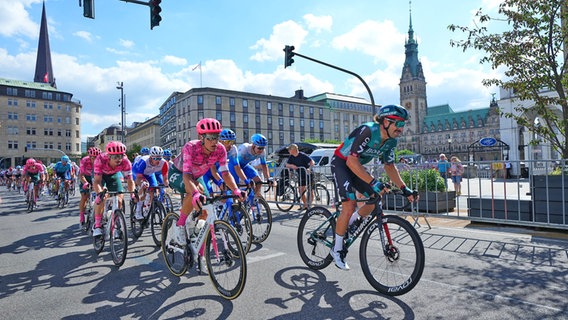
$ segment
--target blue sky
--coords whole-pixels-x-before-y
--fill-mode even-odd
[[[297,57],[292,68],[283,69],[283,47],[287,44],[294,45],[299,53],[348,69],[362,76],[370,87],[377,104],[399,103],[398,85],[404,59],[404,46],[409,26],[409,2],[397,0],[359,0],[355,1],[327,0],[254,0],[242,1],[220,0],[162,0],[161,25],[150,30],[149,7],[115,0],[95,0],[95,20],[84,18],[76,0],[45,0],[54,72],[59,90],[72,93],[83,105],[82,136],[95,135],[107,126],[120,121],[119,92],[115,87],[119,81],[124,83],[128,124],[158,115],[158,108],[173,91],[186,91],[194,87],[204,86],[282,96],[291,96],[301,87],[307,96],[330,92],[368,98],[367,91],[359,81],[349,75]],[[489,12],[497,12],[498,0],[414,0],[412,4],[412,22],[427,83],[428,102],[430,106],[448,103],[456,111],[486,107],[497,89],[482,87],[481,79],[501,74],[479,63],[479,52],[472,51],[464,52],[449,45],[450,40],[463,38],[462,34],[449,32],[448,24],[471,25],[474,21],[473,13],[480,7]],[[42,0],[0,0],[0,77],[21,80],[33,80],[42,4]],[[201,69],[194,69],[201,61]]]

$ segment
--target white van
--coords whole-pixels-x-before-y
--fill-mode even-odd
[[[313,151],[309,156],[314,160],[315,164],[313,168],[313,172],[318,172],[323,174],[327,177],[331,179],[332,176],[330,164],[332,158],[335,151],[335,149],[327,148],[320,148],[322,149],[317,149]]]

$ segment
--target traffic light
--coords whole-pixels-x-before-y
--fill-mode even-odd
[[[96,18],[94,16],[94,0],[84,0],[83,4],[84,14],[83,12],[84,17],[90,18],[92,19]]]
[[[291,66],[294,62],[293,56],[296,54],[292,51],[296,48],[293,46],[286,45],[284,49],[285,55],[284,64],[285,68]]]
[[[151,21],[151,29],[152,31],[153,27],[159,26],[160,22],[162,19],[160,15],[161,10],[160,3],[161,5],[161,0],[149,0],[150,13]]]

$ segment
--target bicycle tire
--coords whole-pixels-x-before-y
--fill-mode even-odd
[[[250,215],[252,226],[253,237],[252,242],[255,243],[261,243],[267,239],[271,231],[272,223],[272,213],[270,207],[264,198],[256,198],[248,212]]]
[[[285,186],[284,191],[282,195],[276,197],[276,205],[278,209],[284,212],[288,212],[292,209],[296,202],[296,191],[290,185],[286,185],[288,186]]]
[[[224,217],[224,220],[228,222],[235,230],[241,241],[245,254],[249,254],[248,253],[252,244],[253,234],[252,223],[250,217],[241,203],[233,203],[232,205],[231,212],[227,212]]]
[[[332,214],[329,210],[323,207],[313,207],[305,212],[298,226],[297,243],[299,253],[302,260],[310,269],[319,270],[326,268],[331,263],[333,259],[329,253],[335,239],[335,220],[330,218]]]
[[[128,247],[128,242],[126,224],[126,220],[123,213],[122,209],[116,209],[112,218],[110,237],[109,241],[111,253],[113,260],[114,264],[119,267],[123,265],[125,261],[127,255]]]
[[[246,284],[247,270],[246,255],[237,234],[231,225],[225,221],[217,219],[214,223],[214,237],[209,233],[206,240],[205,254],[204,255],[210,279],[216,291],[225,299],[232,300],[238,297],[242,292]]]
[[[168,193],[164,192],[163,199],[163,205],[166,210],[167,213],[172,212],[174,212],[173,202],[172,202],[171,198]]]
[[[133,238],[136,240],[142,235],[144,227],[144,222],[143,220],[139,220],[135,218],[135,213],[136,207],[137,205],[131,201],[130,206],[130,221],[132,232]]]
[[[34,187],[36,187],[32,184],[31,183],[31,190],[29,185],[28,187],[28,212],[33,212],[35,205],[35,192]]]
[[[174,248],[170,243],[173,236],[173,227],[177,222],[179,218],[177,214],[172,212],[166,216],[162,225],[161,249],[164,260],[170,272],[174,275],[179,277],[186,273],[188,269],[189,247],[184,245],[184,248]]]
[[[329,206],[330,204],[330,195],[328,189],[324,185],[320,183],[316,183],[314,189],[314,198],[313,198],[311,203],[314,205],[319,206]]]
[[[360,260],[363,273],[370,284],[378,291],[383,294],[390,296],[396,296],[404,294],[413,289],[419,281],[423,272],[425,261],[425,254],[423,244],[419,234],[413,226],[406,220],[397,216],[387,215],[382,218],[383,227],[385,224],[395,247],[388,249],[388,256],[386,253],[386,248],[382,248],[380,231],[385,229],[380,226],[378,222],[373,223],[364,231],[360,246]]]
[[[156,246],[160,247],[161,245],[162,224],[165,218],[166,214],[166,210],[163,204],[158,201],[154,201],[154,206],[153,206],[150,218],[150,227],[153,240]]]

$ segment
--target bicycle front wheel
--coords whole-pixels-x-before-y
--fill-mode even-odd
[[[300,256],[304,263],[311,269],[318,270],[325,268],[332,262],[332,258],[330,254],[330,250],[333,245],[335,237],[335,220],[330,218],[332,214],[329,210],[323,207],[314,207],[306,211],[302,218],[298,227],[297,240],[297,244]]]
[[[423,272],[425,261],[425,254],[422,241],[416,229],[407,221],[397,216],[387,215],[382,218],[382,225],[374,223],[364,231],[360,246],[360,259],[363,273],[371,285],[382,294],[393,296],[405,294],[414,288],[419,281]],[[392,247],[389,243],[388,239],[392,239]]]
[[[241,241],[242,246],[245,253],[248,253],[250,249],[252,243],[253,235],[252,223],[249,216],[246,211],[242,204],[238,203],[232,203],[231,211],[227,214],[225,214],[224,220],[228,222],[235,230]]]
[[[111,253],[114,264],[119,267],[122,266],[125,261],[127,253],[128,246],[128,242],[126,225],[126,221],[122,210],[118,209],[114,212],[112,219],[111,232],[109,241],[110,245]]]
[[[150,221],[150,226],[151,232],[155,245],[159,247],[161,245],[162,225],[166,215],[166,210],[161,202],[157,201],[154,201],[153,212],[152,210]]]
[[[213,234],[209,233],[206,242],[205,258],[208,270],[209,276],[215,289],[220,295],[229,300],[237,298],[243,291],[246,281],[247,271],[246,256],[238,236],[234,229],[226,222],[217,219],[214,223],[214,230]]]
[[[174,275],[179,277],[184,274],[185,274],[188,269],[189,250],[187,246],[181,248],[172,241],[173,237],[174,227],[180,217],[174,213],[169,213],[165,218],[162,225],[161,240],[161,247],[164,260],[170,272]]]
[[[130,206],[130,218],[131,230],[134,240],[138,239],[142,234],[143,233],[144,225],[144,221],[136,219],[135,214],[137,204],[136,204],[131,201]]]
[[[249,212],[251,218],[253,230],[253,243],[260,243],[266,240],[269,235],[271,231],[272,221],[272,213],[270,208],[267,202],[262,198],[255,198]]]
[[[291,210],[295,203],[295,190],[290,185],[286,185],[288,186],[285,186],[282,195],[276,197],[276,205],[278,209],[284,212],[287,212]]]

